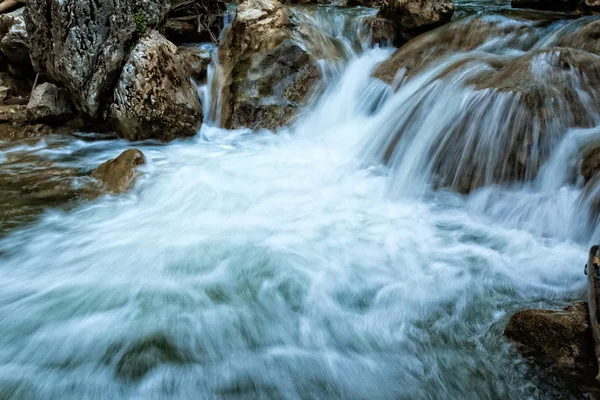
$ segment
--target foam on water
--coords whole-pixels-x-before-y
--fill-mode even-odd
[[[148,160],[134,189],[128,195],[101,198],[68,211],[49,210],[39,222],[0,239],[0,398],[34,399],[335,398],[376,399],[475,398],[542,398],[554,392],[565,396],[564,388],[545,388],[501,333],[511,313],[526,306],[559,307],[583,295],[587,240],[569,232],[572,216],[552,213],[575,205],[581,190],[562,177],[558,188],[541,183],[513,188],[488,186],[468,196],[429,188],[421,158],[433,136],[409,143],[393,168],[372,161],[373,147],[399,104],[427,94],[427,83],[441,65],[410,81],[397,94],[369,77],[373,70],[392,50],[375,48],[353,58],[340,76],[334,76],[323,96],[294,124],[275,134],[225,131],[205,124],[202,135],[166,145],[137,144]],[[78,153],[77,162],[92,167],[128,148],[126,141],[73,142],[58,149],[35,149],[47,158],[57,151]],[[457,86],[431,104],[430,113],[441,121],[456,108]],[[559,154],[571,154],[574,147],[567,144]]]

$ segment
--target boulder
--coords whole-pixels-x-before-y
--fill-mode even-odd
[[[396,30],[395,45],[400,46],[412,38],[449,22],[454,11],[454,6],[452,0],[385,0],[382,5],[378,15],[391,21],[395,24]]]
[[[202,122],[202,109],[196,92],[177,54],[177,47],[156,31],[151,31],[141,39],[131,52],[120,76],[113,95],[113,103],[110,107],[109,115],[118,135],[132,141],[150,139],[169,141],[181,136],[192,136],[196,134]]]
[[[26,7],[25,17],[30,46],[31,60],[36,71],[49,81],[55,82],[67,90],[72,101],[80,112],[93,118],[101,118],[105,107],[111,103],[114,87],[131,48],[146,31],[162,24],[168,13],[170,6],[170,0],[29,0]]]
[[[581,0],[511,0],[511,7],[516,8],[526,8],[542,10],[555,11],[575,11],[580,1]]]
[[[513,315],[505,329],[504,334],[510,339],[522,345],[536,353],[544,355],[554,364],[563,370],[589,376],[593,379],[597,370],[592,337],[588,319],[587,303],[579,302],[560,311],[556,310],[524,309]]]
[[[212,58],[210,51],[201,48],[197,46],[183,46],[178,48],[178,54],[186,74],[186,75],[192,77],[198,84],[206,83],[208,66],[210,65]]]
[[[396,28],[393,22],[384,18],[376,16],[372,16],[364,19],[361,24],[361,34],[370,39],[371,45],[389,46],[394,42],[396,34]]]
[[[262,128],[273,129],[285,124],[303,106],[314,87],[320,79],[320,74],[314,59],[292,39],[295,27],[290,21],[287,10],[276,0],[246,0],[239,6],[237,14],[232,24],[225,33],[219,52],[219,58],[225,80],[222,91],[222,102],[221,113],[223,127],[235,129],[244,126],[254,129]]]
[[[29,42],[25,24],[25,20],[23,14],[23,9],[11,13],[0,16],[0,50],[5,58],[10,62],[21,66],[25,66],[31,68],[31,62],[29,52]]]
[[[92,172],[91,176],[101,182],[102,188],[105,191],[112,194],[119,194],[128,191],[134,184],[136,176],[136,168],[145,163],[145,158],[142,152],[137,149],[131,149],[125,151],[116,158],[107,161],[102,164]]]
[[[42,122],[50,124],[57,124],[65,122],[74,116],[74,111],[67,94],[65,90],[58,87],[51,83],[43,83],[35,88],[31,94],[29,102],[26,107],[27,119],[31,122]]]

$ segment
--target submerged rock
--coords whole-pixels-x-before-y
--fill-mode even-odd
[[[305,103],[314,86],[320,79],[320,74],[314,59],[292,40],[294,25],[290,22],[287,10],[276,0],[246,0],[240,5],[235,19],[225,35],[218,54],[226,81],[222,90],[222,122],[225,128],[237,128],[245,126],[255,129],[260,128],[274,129],[287,123]]]
[[[170,363],[171,364],[180,364],[185,362],[185,359],[175,344],[170,341],[167,337],[160,335],[149,338],[134,345],[123,354],[116,366],[116,374],[119,378],[132,381],[137,381],[141,379],[154,368],[162,364]]]
[[[452,0],[387,0],[383,2],[378,15],[391,21],[395,24],[396,30],[395,45],[400,46],[412,38],[425,32],[436,28],[449,22],[454,11],[454,6]]]
[[[35,88],[31,94],[30,100],[26,107],[27,119],[31,122],[41,122],[53,124],[58,124],[66,121],[73,117],[74,111],[67,94],[64,90],[51,83],[43,83]]]
[[[125,151],[120,155],[114,159],[108,160],[102,164],[91,173],[92,177],[98,180],[102,183],[102,189],[113,194],[119,194],[128,191],[134,184],[136,176],[136,168],[145,163],[145,158],[142,152],[137,149],[131,149]]]
[[[195,91],[177,53],[177,47],[166,39],[156,31],[152,31],[141,39],[132,51],[124,67],[113,95],[114,102],[110,107],[110,118],[118,135],[132,141],[147,139],[158,139],[164,141],[170,141],[178,137],[195,135],[202,124],[202,109]]]
[[[94,118],[102,118],[103,107],[111,103],[114,86],[132,45],[148,30],[160,25],[165,19],[170,7],[170,0],[109,0],[96,2],[87,0],[29,0],[26,7],[25,17],[30,46],[31,59],[35,70],[48,80],[61,85],[69,92],[70,98],[80,112]]]
[[[524,309],[513,315],[505,329],[504,333],[508,338],[526,346],[545,355],[557,365],[564,368],[579,368],[583,369],[593,367],[595,363],[593,345],[588,319],[587,303],[579,302],[560,311],[554,310]]]

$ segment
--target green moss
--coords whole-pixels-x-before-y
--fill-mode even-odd
[[[147,31],[147,19],[143,11],[142,9],[138,10],[134,17],[136,28],[137,33],[139,37],[141,37],[145,35]]]

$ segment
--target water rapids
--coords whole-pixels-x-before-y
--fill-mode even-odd
[[[571,392],[528,363],[501,334],[511,313],[525,307],[560,307],[583,296],[585,285],[583,270],[588,245],[600,238],[583,205],[581,182],[573,178],[573,165],[585,144],[600,136],[597,114],[589,113],[589,129],[571,129],[565,104],[555,101],[550,138],[541,152],[548,157],[525,166],[521,184],[504,181],[502,152],[508,120],[516,121],[520,110],[509,95],[475,87],[491,57],[531,57],[531,65],[541,68],[551,62],[549,50],[574,21],[549,18],[543,24],[501,12],[472,17],[503,29],[476,48],[445,55],[406,81],[396,78],[396,91],[370,75],[394,52],[392,48],[369,48],[351,21],[374,13],[370,10],[346,12],[326,7],[296,8],[296,17],[315,32],[302,44],[311,51],[327,42],[339,52],[321,64],[327,87],[295,122],[277,132],[226,131],[217,127],[218,113],[210,109],[217,73],[201,92],[207,113],[214,117],[195,138],[166,144],[135,143],[148,157],[140,178],[129,195],[106,197],[65,210],[50,207],[37,221],[11,230],[0,241],[0,399],[198,399],[202,398],[345,399],[466,399],[569,398]],[[124,141],[47,138],[35,144],[1,148],[1,164],[13,153],[26,153],[70,167],[89,170],[132,145]],[[461,178],[449,172],[474,163],[481,175],[468,175],[476,183],[468,195],[445,189]],[[542,127],[535,127],[527,134],[542,135]],[[473,143],[475,134],[490,141]],[[460,155],[474,155],[461,164]]]

